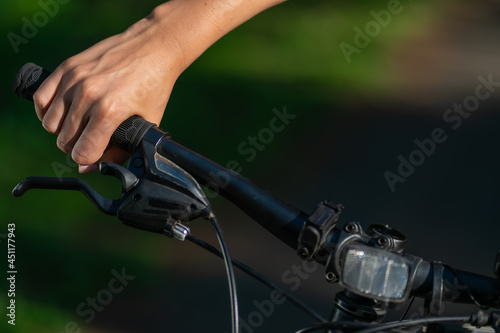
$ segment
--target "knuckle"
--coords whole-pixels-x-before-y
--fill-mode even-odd
[[[98,97],[100,93],[100,90],[92,79],[86,79],[81,81],[80,86],[81,95],[83,99],[88,100],[95,101]]]
[[[93,160],[93,156],[86,150],[76,148],[72,150],[71,155],[73,161],[81,165],[88,165],[96,162],[97,158]]]
[[[83,66],[77,66],[70,69],[64,74],[64,75],[66,79],[72,82],[79,82],[83,80],[86,76],[86,71],[81,67]]]
[[[104,146],[102,140],[99,140],[98,135],[91,134],[91,137],[83,135],[80,137],[72,148],[71,155],[73,160],[77,163],[81,165],[88,165],[96,163],[103,153],[106,146],[105,144]]]
[[[40,109],[44,109],[46,108],[48,103],[47,99],[43,93],[39,90],[37,90],[33,96],[33,100],[35,107],[36,108]]]
[[[71,152],[72,148],[72,146],[70,142],[64,138],[59,135],[59,136],[57,139],[57,147],[62,151],[65,153],[67,153]]]
[[[113,99],[109,98],[101,98],[96,104],[96,110],[94,115],[97,122],[101,124],[102,128],[106,128],[113,123],[113,119],[115,118],[117,113],[117,109],[116,104]]]
[[[69,71],[75,67],[77,63],[77,59],[73,56],[63,61],[60,66],[64,71]]]
[[[49,133],[53,134],[57,134],[58,130],[58,127],[56,123],[47,117],[44,117],[42,121],[42,125]]]

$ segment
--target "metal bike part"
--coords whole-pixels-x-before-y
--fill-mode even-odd
[[[314,259],[318,259],[317,256],[321,251],[323,246],[327,243],[326,238],[335,227],[341,212],[344,207],[330,201],[326,201],[319,204],[315,211],[310,215],[303,227],[298,239],[298,244],[297,253],[302,259],[310,261]],[[316,261],[326,261],[326,258],[322,259]]]
[[[167,219],[167,223],[165,227],[164,234],[168,236],[169,237],[174,238],[183,242],[190,233],[190,229],[179,222],[175,220],[169,219]]]
[[[377,239],[377,243],[382,247],[388,248],[395,252],[399,253],[403,253],[406,245],[406,237],[401,233],[395,229],[387,225],[377,224],[371,224],[367,230],[367,234],[373,238]]]
[[[432,293],[425,301],[424,310],[427,314],[432,315],[440,315],[444,309],[443,308],[443,302],[444,284],[443,286],[444,278],[444,265],[440,262],[432,262],[434,274],[433,281],[433,288]]]
[[[331,322],[342,321],[380,322],[385,316],[387,311],[383,303],[372,299],[363,297],[344,290],[344,291],[337,293],[334,302],[334,308],[330,320]]]

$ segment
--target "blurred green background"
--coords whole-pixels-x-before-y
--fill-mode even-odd
[[[354,45],[356,26],[362,30],[375,19],[372,13],[388,9],[388,1],[290,1],[255,17],[216,43],[179,78],[169,102],[162,125],[178,142],[224,165],[232,159],[240,162],[243,175],[309,213],[320,200],[331,199],[347,206],[340,222],[359,220],[365,227],[372,223],[388,223],[408,235],[408,252],[432,260],[440,260],[462,269],[490,275],[499,244],[498,191],[499,92],[493,92],[454,132],[443,119],[445,111],[474,93],[480,75],[500,82],[500,5],[495,1],[400,1],[400,12],[393,15],[348,62],[340,46],[342,42]],[[10,32],[21,35],[24,22],[43,10],[37,0],[13,0],[0,2],[2,45],[0,148],[2,159],[0,178],[1,238],[10,223],[16,223],[17,305],[16,327],[7,324],[4,313],[7,302],[7,289],[0,291],[1,331],[14,332],[71,332],[65,326],[73,321],[82,332],[229,332],[229,308],[223,262],[191,245],[124,227],[116,218],[101,215],[81,194],[52,191],[33,191],[18,199],[11,195],[12,188],[27,175],[54,176],[61,167],[65,176],[81,177],[101,193],[115,198],[119,193],[119,183],[97,174],[80,176],[70,159],[57,149],[54,136],[43,131],[31,105],[14,96],[11,85],[18,69],[29,60],[52,70],[65,59],[109,36],[120,32],[150,12],[159,2],[70,0],[15,53],[8,37]],[[232,255],[289,289],[291,285],[282,275],[301,262],[294,253],[220,197],[212,202],[225,233]],[[406,157],[417,148],[413,141],[427,139],[434,128],[444,128],[449,138],[403,183],[398,183],[393,194],[384,177],[385,171],[397,172],[399,154]],[[237,150],[239,144],[269,125],[273,109],[284,109],[297,116],[249,163]],[[88,323],[75,309],[108,286],[113,271],[124,269],[136,278]],[[295,293],[327,317],[337,288],[325,282],[320,269],[303,279]],[[287,303],[276,307],[253,332],[289,332],[314,323],[311,319]],[[269,290],[238,272],[241,314],[245,321],[257,310],[254,303],[269,299]],[[191,223],[192,233],[215,244],[213,232],[204,220]],[[6,242],[2,237],[1,250],[0,271],[7,271]],[[467,307],[449,305],[446,311],[467,312]],[[390,310],[389,318],[396,317],[399,312]]]

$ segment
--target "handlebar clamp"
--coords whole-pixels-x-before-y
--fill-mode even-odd
[[[320,249],[322,244],[325,244],[326,237],[335,227],[341,212],[344,207],[331,201],[324,201],[318,205],[316,209],[309,217],[303,227],[298,239],[298,243],[297,254],[304,260],[312,261],[315,255],[317,255]]]

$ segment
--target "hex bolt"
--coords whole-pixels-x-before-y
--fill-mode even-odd
[[[385,236],[382,236],[378,238],[377,243],[379,245],[382,247],[386,247],[389,243],[389,239]]]
[[[138,157],[137,157],[133,159],[132,164],[135,168],[142,168],[144,165],[144,160],[142,158]]]
[[[337,277],[332,271],[326,273],[325,277],[327,281],[333,283],[337,281]]]
[[[347,233],[352,233],[356,232],[356,228],[357,229],[355,224],[351,222],[347,224],[344,229]]]

